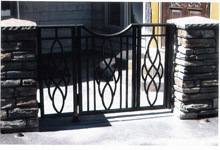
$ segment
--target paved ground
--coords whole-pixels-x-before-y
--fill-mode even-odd
[[[146,111],[123,113],[108,114],[104,115],[90,116],[84,116],[80,117],[81,122],[77,124],[71,122],[71,118],[67,117],[65,118],[40,120],[41,127],[39,132],[24,132],[22,137],[18,137],[15,133],[11,134],[0,134],[0,145],[2,146],[6,144],[12,145],[16,144],[29,145],[107,145],[114,146],[118,145],[137,146],[209,146],[218,146],[218,118],[216,117],[193,120],[181,120],[175,116],[168,110],[162,110],[160,111]],[[90,121],[95,119],[95,121]]]

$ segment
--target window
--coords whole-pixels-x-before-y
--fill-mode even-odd
[[[123,18],[124,14],[123,9],[124,11],[124,3],[120,2],[108,2],[107,4],[106,2],[105,9],[106,11],[104,12],[106,13],[105,16],[106,16],[105,21],[106,26],[117,27],[124,27],[124,22]]]
[[[105,19],[105,23],[106,27],[111,27],[111,28],[115,27],[116,28],[121,27],[119,28],[124,28],[127,26],[131,23],[143,23],[143,3],[141,2],[109,2],[105,4],[105,13],[106,18]]]
[[[17,18],[17,2],[13,1],[1,1],[1,18],[2,20],[10,18]]]
[[[120,17],[121,19],[121,12],[120,5],[122,4],[115,2],[111,2],[113,3],[109,3],[108,6],[108,23],[109,25],[113,25],[120,26],[121,24]]]

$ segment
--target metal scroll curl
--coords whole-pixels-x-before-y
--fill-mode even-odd
[[[142,67],[142,78],[144,81],[144,88],[147,98],[147,100],[150,106],[153,106],[155,103],[157,99],[158,93],[160,89],[162,76],[163,76],[163,67],[161,61],[161,57],[160,52],[158,48],[158,45],[157,40],[154,35],[153,35],[150,40],[148,44],[146,52],[144,58],[144,63]],[[153,58],[150,54],[150,48],[151,42],[154,40],[156,42],[157,50],[156,48],[156,53]],[[152,97],[153,96],[149,97],[150,87],[155,89],[156,92],[155,97],[152,98]],[[148,68],[147,66],[146,59],[148,59],[150,63],[150,67]],[[146,75],[143,74],[143,72],[146,72]],[[152,73],[153,72],[155,73]],[[156,81],[157,80],[159,81]]]
[[[53,107],[55,111],[59,114],[62,112],[64,107],[66,98],[67,96],[67,91],[68,93],[67,87],[69,83],[70,79],[70,74],[69,70],[67,66],[66,60],[63,54],[63,47],[61,43],[58,39],[55,39],[51,47],[51,53],[48,64],[48,69],[45,75],[46,77],[45,83],[48,89],[48,91],[49,97],[52,102]],[[58,109],[55,103],[55,95],[58,91],[61,95],[61,100],[60,98],[62,104],[59,110]],[[58,59],[55,57],[53,57],[53,53],[56,43],[58,44],[61,50],[61,52],[59,55],[59,59]],[[61,85],[64,85],[64,90],[61,89]]]
[[[113,103],[116,90],[117,86],[117,83],[119,79],[119,74],[116,78],[116,74],[115,74],[118,67],[117,63],[116,62],[116,56],[114,52],[111,40],[109,38],[105,38],[103,43],[101,53],[99,57],[99,63],[97,67],[96,66],[95,78],[97,85],[98,83],[98,88],[99,94],[101,98],[103,106],[104,106],[105,110],[109,110],[111,107]],[[110,99],[110,103],[108,107],[106,105],[105,94],[109,94],[108,99]],[[111,54],[110,54],[109,58],[107,58],[105,57],[106,53],[106,49],[108,49],[109,50]],[[108,45],[105,43],[109,43],[109,47],[105,46]],[[107,88],[109,89],[110,93],[108,91],[107,93]]]

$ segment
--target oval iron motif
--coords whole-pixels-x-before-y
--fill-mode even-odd
[[[115,73],[117,69],[116,56],[114,53],[113,47],[111,42],[109,38],[105,38],[103,43],[102,46],[102,51],[99,58],[99,62],[100,62],[96,68],[95,79],[98,85],[98,88],[99,94],[101,98],[103,106],[106,110],[109,110],[111,107],[113,103],[117,85],[118,79],[119,81],[119,76],[117,77],[116,78]],[[110,102],[108,107],[106,106],[107,100],[105,99],[105,95],[109,95]],[[106,49],[110,50],[111,55],[107,58],[105,57],[106,51]],[[109,45],[109,47],[105,46],[107,45],[106,43],[110,44]],[[105,90],[108,88],[110,90]]]
[[[65,103],[65,102],[67,95],[67,91],[68,93],[67,87],[69,83],[70,79],[70,73],[68,68],[67,65],[65,57],[63,55],[63,48],[61,42],[58,40],[54,40],[54,41],[51,47],[51,53],[48,65],[48,69],[46,73],[46,78],[45,83],[48,89],[48,91],[49,97],[52,102],[52,105],[55,111],[59,114],[61,114],[63,110]],[[57,42],[59,46],[61,51],[61,52],[59,56],[59,62],[58,59],[55,57],[53,57],[54,50],[54,46]],[[58,107],[55,102],[56,95],[61,95],[61,98],[58,99],[61,100],[61,105],[59,110]],[[61,85],[63,86],[64,84],[64,90],[61,89]],[[58,64],[57,62],[58,60]],[[60,93],[57,93],[58,92]]]
[[[157,99],[158,93],[160,89],[162,76],[163,76],[163,65],[162,67],[160,52],[158,48],[158,44],[156,39],[155,36],[152,36],[148,44],[147,50],[144,57],[144,63],[142,67],[142,74],[142,78],[144,81],[144,88],[147,98],[147,100],[150,106],[153,106],[155,103]],[[151,42],[154,40],[156,42],[156,46],[157,46],[156,50],[156,54],[155,54],[153,59],[151,55],[150,54],[150,48]],[[155,89],[156,93],[154,96],[155,97],[149,97],[150,93],[149,94],[151,88]],[[146,61],[147,57],[150,63],[150,67],[148,69]],[[143,74],[146,70],[146,75]],[[147,80],[149,81],[150,79],[150,82],[147,82]],[[158,80],[158,82],[155,81]],[[155,73],[152,73],[153,72]]]

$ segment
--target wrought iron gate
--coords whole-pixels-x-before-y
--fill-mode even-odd
[[[170,24],[132,24],[121,32],[114,34],[102,34],[96,33],[81,25],[55,26],[38,26],[38,70],[41,117],[71,115],[76,116],[81,115],[103,113],[140,110],[168,108],[172,107],[173,60],[174,38],[175,26]],[[166,43],[163,54],[161,52],[158,41],[159,37],[165,37]],[[158,28],[166,28],[166,34],[157,34]]]

